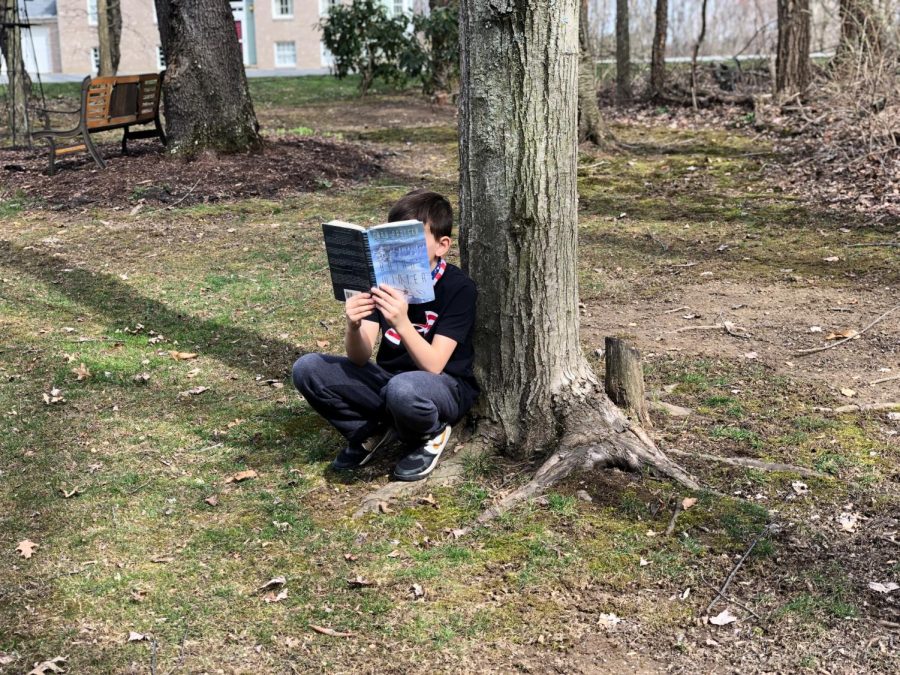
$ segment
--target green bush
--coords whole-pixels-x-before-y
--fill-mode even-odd
[[[459,16],[458,7],[454,6],[432,8],[430,15],[418,14],[412,18],[413,30],[419,38],[406,53],[403,65],[404,69],[410,77],[420,77],[424,93],[431,94],[441,91],[448,92],[453,90],[459,77]]]

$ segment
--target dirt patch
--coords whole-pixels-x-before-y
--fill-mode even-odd
[[[118,143],[102,143],[99,150],[107,163],[106,170],[98,168],[86,153],[62,162],[56,176],[47,176],[47,153],[46,149],[24,150],[0,150],[0,160],[8,193],[18,193],[26,199],[60,209],[94,206],[133,207],[139,204],[188,205],[251,197],[275,198],[295,193],[340,186],[375,174],[381,170],[377,155],[358,144],[353,145],[332,139],[286,136],[267,142],[262,152],[231,155],[206,154],[190,161],[171,160],[165,156],[158,141],[147,141],[132,144],[129,156],[120,155]]]

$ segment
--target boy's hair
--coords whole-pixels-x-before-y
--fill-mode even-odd
[[[419,220],[427,225],[435,239],[451,235],[453,218],[451,205],[445,197],[437,193],[423,189],[417,189],[408,193],[396,202],[389,211],[388,222],[394,222],[404,220]]]

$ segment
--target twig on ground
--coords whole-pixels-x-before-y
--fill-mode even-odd
[[[177,661],[173,667],[168,671],[166,675],[172,675],[179,669],[182,664],[184,659],[185,647],[185,642],[188,630],[187,624],[186,624],[180,641],[179,650],[179,656]]]
[[[753,616],[760,622],[765,623],[765,622],[757,613],[747,606],[741,603],[718,589],[713,585],[709,583],[701,572],[700,576],[702,583],[712,590],[717,592],[718,596],[750,613]]]
[[[877,379],[869,382],[870,385],[877,385],[883,383],[900,379],[900,375],[893,375],[895,376],[890,376],[882,378]]]
[[[676,455],[701,459],[737,466],[775,472],[792,472],[806,477],[829,478],[827,475],[811,469],[790,464],[767,462],[751,458],[723,457],[696,452],[689,452],[669,447],[665,452]]]
[[[871,322],[856,334],[838,341],[826,346],[809,349],[799,350],[794,355],[807,355],[831,349],[848,342],[857,338],[895,311],[900,308],[900,305],[896,305]]]
[[[726,322],[707,325],[687,326],[671,331],[674,333],[680,333],[692,331],[700,331],[724,329],[728,335],[742,339],[750,339],[750,336],[741,331],[745,330],[728,321],[724,321]]]
[[[767,534],[771,531],[773,524],[771,523],[765,526],[756,536],[751,543],[747,550],[734,566],[731,572],[726,579],[723,585],[716,591],[716,595],[703,612],[704,615],[708,614],[719,598],[724,598],[724,593],[729,586],[737,572],[763,536]]]
[[[173,209],[187,198],[194,190],[202,179],[202,177],[197,179],[192,187],[179,199],[173,203],[166,207],[171,210]]]
[[[683,306],[681,307],[680,307],[668,310],[665,311],[664,314],[668,314],[675,313],[686,310],[688,310],[691,308],[688,306]]]
[[[680,501],[676,501],[676,505],[674,511],[672,515],[669,523],[665,531],[665,536],[671,536],[674,532],[676,524],[677,519],[683,509],[682,502]]]
[[[886,410],[892,410],[896,408],[900,408],[900,402],[884,402],[886,403],[864,404],[852,404],[838,407],[831,409],[823,407],[822,411],[835,413],[839,414],[851,412],[868,412]]]
[[[690,326],[680,328],[671,332],[678,333],[693,331],[697,331],[714,330],[724,329],[724,324],[714,324],[710,325],[706,325]]]
[[[150,671],[151,675],[156,675],[157,653],[158,644],[154,636],[150,636],[151,648],[151,652]]]
[[[149,480],[141,484],[130,490],[126,490],[125,493],[130,496],[135,494],[141,490],[149,485],[153,481]]]
[[[849,244],[845,246],[846,248],[867,247],[900,247],[900,242],[891,241],[893,242],[883,242],[865,243]]]
[[[669,267],[676,268],[687,268],[695,266],[699,264],[698,262],[687,262],[689,263],[677,264],[673,264],[669,265]]]

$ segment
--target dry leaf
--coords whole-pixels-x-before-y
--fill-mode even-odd
[[[351,632],[347,632],[337,631],[333,629],[312,624],[310,624],[309,627],[316,632],[325,635],[333,637],[352,637],[354,634]]]
[[[286,584],[286,577],[282,576],[276,576],[271,579],[256,590],[257,593],[262,593],[262,592],[279,588],[285,584]]]
[[[682,499],[682,509],[687,510],[694,506],[698,502],[697,498],[690,497]]]
[[[148,382],[150,378],[150,374],[146,372],[142,372],[137,374],[132,377],[132,381],[139,384],[144,384]]]
[[[90,377],[91,375],[90,371],[83,362],[77,367],[72,369],[71,372],[75,374],[78,381],[84,380]]]
[[[282,589],[279,593],[269,592],[264,596],[264,600],[267,604],[280,602],[288,597],[288,592],[286,589]]]
[[[895,582],[879,583],[881,582],[869,582],[868,586],[870,589],[879,593],[887,594],[891,592],[900,588],[900,586]]]
[[[401,555],[399,551],[395,549],[391,551],[391,552],[387,554],[387,557],[392,558],[397,558]]]
[[[837,256],[831,256],[823,258],[823,261],[832,263],[833,262],[837,262],[841,259]]]
[[[178,393],[183,397],[188,397],[194,395],[199,395],[203,393],[208,390],[208,387],[202,386],[198,386]]]
[[[38,663],[36,663],[31,671],[28,671],[27,675],[45,675],[48,673],[61,673],[65,672],[62,666],[66,663],[66,657],[57,656],[50,660]]]
[[[358,575],[352,579],[346,579],[349,587],[354,588],[370,587],[375,586],[375,582],[364,579],[362,576]]]
[[[22,558],[30,559],[34,553],[35,549],[39,548],[39,545],[27,539],[22,541],[17,545],[16,550]]]
[[[848,388],[841,388],[840,393],[844,396],[848,398],[852,398],[856,395],[856,391],[852,389]]]
[[[204,500],[204,502],[213,507],[218,505],[218,496],[214,494]]]
[[[759,354],[755,351],[751,351],[744,354],[744,358],[745,358],[749,360],[757,359]]]
[[[324,349],[330,346],[330,342],[326,340],[318,340],[317,339],[316,344],[319,348]]]
[[[143,634],[134,631],[130,631],[127,642],[135,642],[147,640],[147,636]]]
[[[642,557],[641,557],[639,562],[639,566],[641,566],[641,567],[650,565],[649,561]]]
[[[452,529],[448,531],[453,539],[458,539],[464,536],[468,533],[470,528],[459,528],[457,529]]]
[[[170,556],[156,556],[152,558],[151,557],[150,562],[160,564],[168,563],[174,561],[174,557]]]
[[[429,505],[436,509],[439,509],[439,505],[430,492],[427,496],[421,497],[417,500],[417,504]]]
[[[173,359],[177,361],[187,360],[194,359],[198,357],[197,353],[182,352],[174,350],[169,352]]]
[[[81,493],[80,487],[74,487],[71,491],[67,491],[61,486],[60,491],[62,494],[64,499],[68,499]]]
[[[854,532],[858,526],[859,514],[845,511],[839,515],[838,520],[843,530],[847,532]]]
[[[598,617],[598,624],[604,627],[613,627],[622,621],[621,619],[613,613],[601,613]]]
[[[4,666],[12,663],[17,659],[13,655],[0,652],[0,666]]]
[[[43,393],[43,399],[44,403],[48,405],[52,404],[65,402],[65,398],[63,397],[63,393],[59,388],[54,388],[48,393]]]
[[[250,469],[242,471],[236,473],[226,479],[224,483],[241,482],[250,479],[256,478],[259,476],[255,470]]]
[[[383,514],[387,514],[393,512],[386,501],[379,501],[377,505],[379,512]]]
[[[417,584],[413,584],[410,590],[411,590],[414,599],[418,600],[419,599],[424,598],[425,594],[424,590],[421,585]]]
[[[686,600],[689,596],[691,592],[691,588],[687,587],[682,593],[680,596],[681,601],[682,600]]]
[[[354,554],[350,553],[344,553],[344,559],[351,562],[358,560],[358,556]]]
[[[737,621],[737,617],[730,613],[728,609],[722,611],[719,615],[709,618],[709,623],[719,626],[723,626]]]
[[[806,494],[809,490],[808,485],[800,481],[794,481],[791,483],[791,487],[795,494],[800,495]]]
[[[199,368],[194,368],[187,373],[186,376],[189,379],[191,379],[198,375],[201,372]]]
[[[825,336],[825,340],[833,340],[851,338],[858,336],[858,332],[852,328],[848,328],[838,332],[832,332]]]
[[[130,594],[130,598],[133,602],[138,603],[142,602],[146,599],[147,591],[140,589],[133,589]]]

